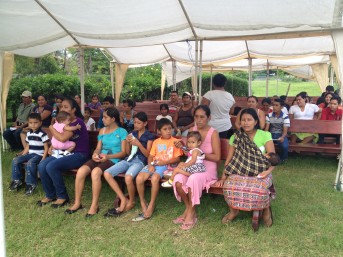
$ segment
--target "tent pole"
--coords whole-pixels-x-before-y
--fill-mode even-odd
[[[81,112],[84,113],[85,94],[84,91],[84,50],[83,48],[79,48],[79,75],[80,79],[81,99]]]
[[[114,68],[113,61],[111,61],[110,64],[110,79],[111,83],[112,95],[113,100],[114,98],[114,74],[113,70]]]
[[[248,58],[249,64],[249,80],[248,93],[250,97],[252,94],[252,59],[250,58]]]
[[[203,40],[200,41],[200,45],[199,62],[199,103],[201,102],[202,94],[202,60],[203,44]]]
[[[173,80],[173,89],[175,92],[176,88],[176,64],[175,60],[172,60],[172,66]]]
[[[330,69],[330,85],[334,86],[334,72],[332,63],[331,62]]]
[[[266,84],[266,97],[268,97],[269,93],[269,62],[267,58],[267,69]]]
[[[198,96],[198,101],[200,104],[199,99],[198,83],[198,40],[195,40],[195,80],[194,82],[196,90],[197,88]]]
[[[279,90],[279,79],[278,66],[277,69],[277,73],[276,71],[277,76],[276,81],[276,95],[280,96],[279,95],[279,92],[278,94]]]
[[[213,80],[213,67],[211,64],[210,73],[210,90],[212,90]]]

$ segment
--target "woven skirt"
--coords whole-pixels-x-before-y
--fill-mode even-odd
[[[269,207],[270,203],[270,195],[269,188],[272,184],[272,174],[263,179],[255,177],[247,177],[236,175],[230,175],[224,183],[223,188],[223,192],[225,200],[229,206],[235,209],[246,211],[259,210]]]

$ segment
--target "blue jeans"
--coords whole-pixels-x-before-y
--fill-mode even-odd
[[[133,159],[128,162],[125,160],[123,160],[111,167],[104,171],[110,173],[113,177],[118,175],[126,171],[126,174],[124,175],[129,175],[133,177],[131,178],[135,178],[140,171],[142,170],[145,165],[143,163],[138,157],[137,154]]]
[[[43,157],[39,155],[34,153],[29,153],[24,155],[16,157],[12,160],[12,180],[20,180],[22,179],[22,175],[21,168],[23,163],[26,162],[25,166],[26,180],[26,184],[31,185],[37,185],[37,166]]]
[[[19,129],[12,131],[9,128],[4,131],[3,136],[4,138],[10,146],[12,150],[19,150],[23,149],[23,147],[21,141],[20,134],[22,130],[23,129]]]
[[[283,142],[282,143],[279,141],[274,141],[274,143],[278,146],[281,151],[280,156],[281,161],[286,160],[287,160],[288,156],[288,152],[289,144],[288,139],[289,138],[285,137]],[[273,139],[277,139],[281,137],[283,135],[280,133],[272,133],[272,137]]]
[[[38,166],[39,173],[44,191],[47,198],[52,199],[56,198],[63,199],[69,199],[63,178],[62,172],[78,168],[82,165],[88,160],[88,156],[84,155],[80,153],[74,153],[74,154],[62,157],[57,159],[54,157],[49,157],[42,161]]]

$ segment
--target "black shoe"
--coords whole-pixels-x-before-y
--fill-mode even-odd
[[[66,200],[62,203],[58,204],[55,203],[51,204],[51,207],[54,208],[59,208],[64,206],[69,203],[69,199],[64,199]]]
[[[30,196],[31,196],[34,191],[37,187],[37,185],[28,185],[26,186],[25,195]]]
[[[78,211],[79,210],[83,209],[83,207],[81,204],[77,209],[73,210],[69,209],[65,210],[64,214],[65,213],[66,214],[72,214]]]
[[[19,180],[15,180],[11,182],[9,189],[11,191],[17,191],[22,187],[23,183]]]
[[[118,217],[124,212],[119,211],[115,208],[111,208],[113,209],[109,209],[107,213],[104,214],[104,217]]]
[[[53,202],[57,200],[54,198],[52,199],[48,200],[50,201],[44,202],[41,200],[37,201],[37,205],[40,207],[41,207],[48,204]]]
[[[98,214],[98,213],[100,209],[98,206],[96,213],[94,214],[87,213],[85,216],[85,218],[90,218],[97,214]]]

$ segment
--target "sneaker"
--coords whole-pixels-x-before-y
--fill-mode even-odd
[[[11,182],[9,189],[11,191],[18,191],[21,187],[23,183],[19,180],[15,180]]]
[[[25,195],[29,196],[33,194],[31,193],[33,193],[37,186],[38,185],[28,185],[26,186]]]

